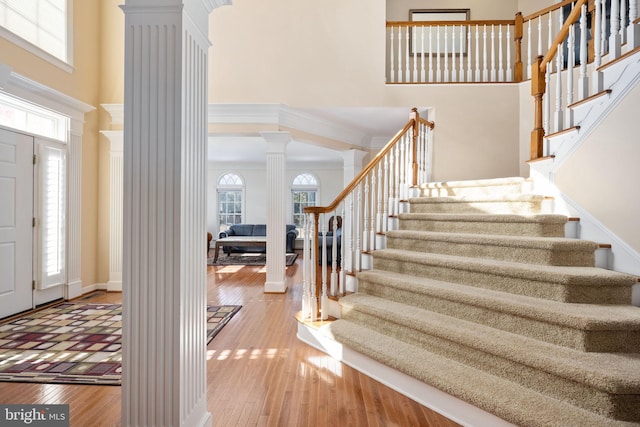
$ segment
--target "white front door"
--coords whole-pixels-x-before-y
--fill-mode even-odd
[[[32,137],[2,129],[0,129],[0,318],[31,309],[33,305],[32,281],[33,227],[33,159],[34,141]]]

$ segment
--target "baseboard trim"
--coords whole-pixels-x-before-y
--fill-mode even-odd
[[[372,378],[428,408],[466,427],[514,427],[514,425],[483,410],[439,390],[403,373],[391,368],[348,348],[324,335],[316,329],[310,328],[298,322],[298,339]]]

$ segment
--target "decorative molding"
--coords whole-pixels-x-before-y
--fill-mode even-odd
[[[101,104],[101,107],[110,115],[111,119],[111,125],[122,126],[124,122],[124,104]]]
[[[368,149],[369,137],[362,131],[306,113],[298,111],[282,104],[208,104],[208,124],[268,124],[280,126],[343,142]]]

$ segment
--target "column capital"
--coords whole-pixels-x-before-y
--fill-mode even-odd
[[[342,152],[343,160],[343,164],[346,166],[359,167],[361,168],[364,157],[370,153],[362,150],[354,149],[350,149]]]
[[[290,132],[284,131],[264,131],[259,133],[264,139],[267,143],[267,155],[272,154],[277,154],[286,153],[286,148],[287,144],[291,141],[291,136]]]

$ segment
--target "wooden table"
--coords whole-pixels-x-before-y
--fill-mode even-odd
[[[266,236],[229,236],[231,237],[221,238],[216,240],[215,247],[214,258],[213,262],[215,263],[217,261],[219,253],[220,246],[237,246],[241,247],[245,246],[250,247],[266,247]]]

